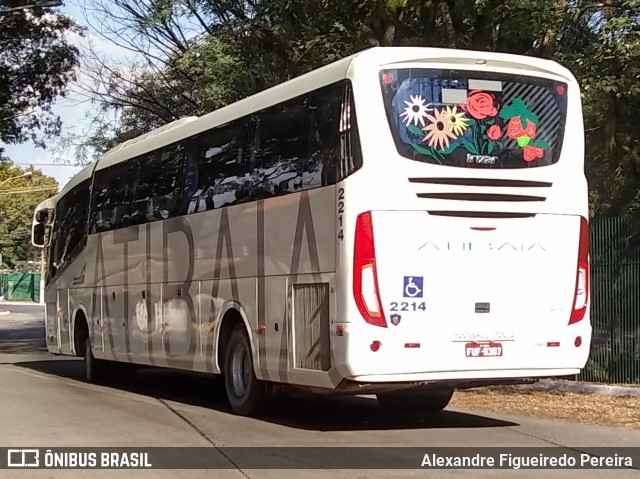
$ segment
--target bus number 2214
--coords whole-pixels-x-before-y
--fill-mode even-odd
[[[345,197],[345,193],[344,188],[339,188],[337,212],[338,224],[338,238],[342,241],[344,237],[343,228],[343,218],[345,202],[344,201]]]
[[[426,302],[390,302],[390,311],[426,311]]]

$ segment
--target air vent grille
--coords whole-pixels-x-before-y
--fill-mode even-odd
[[[493,202],[533,202],[546,201],[545,197],[526,195],[498,194],[485,193],[417,193],[418,198],[464,201]]]
[[[444,177],[418,177],[416,178],[409,178],[409,183],[447,185],[466,186],[501,187],[512,187],[517,188],[521,187],[534,188],[547,188],[552,186],[552,183],[548,182],[524,180],[504,179],[482,178],[466,178]]]

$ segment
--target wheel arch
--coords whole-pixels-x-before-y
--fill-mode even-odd
[[[216,327],[214,339],[214,356],[215,366],[220,373],[224,373],[224,356],[226,344],[233,330],[237,324],[243,324],[245,331],[249,340],[253,360],[254,370],[256,370],[257,362],[257,356],[254,338],[249,320],[241,304],[238,301],[232,300],[225,303],[216,316]]]
[[[71,344],[73,354],[77,356],[79,352],[84,355],[85,340],[87,335],[93,341],[92,329],[90,326],[90,320],[86,308],[81,304],[75,307],[72,317],[71,338]],[[82,336],[85,334],[82,324],[83,320],[86,327],[86,336]]]

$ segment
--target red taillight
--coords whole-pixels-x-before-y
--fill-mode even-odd
[[[377,278],[376,261],[373,232],[371,212],[364,212],[357,217],[355,233],[354,250],[354,266],[353,289],[355,301],[359,311],[367,323],[382,327],[388,327],[381,305]]]
[[[573,305],[571,314],[569,324],[574,324],[584,319],[586,313],[589,297],[589,224],[585,217],[581,217],[579,246],[577,267],[575,291]]]

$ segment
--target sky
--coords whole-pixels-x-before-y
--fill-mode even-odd
[[[25,168],[32,165],[47,175],[54,177],[58,182],[61,189],[74,174],[82,168],[53,161],[59,154],[40,148],[35,147],[33,143],[29,142],[19,145],[6,145],[0,141],[0,146],[5,149],[4,155],[9,157],[16,165]],[[85,116],[90,110],[91,106],[81,102],[82,98],[77,94],[72,93],[66,98],[57,100],[53,106],[53,111],[61,118],[63,131],[81,133],[87,124]],[[123,56],[123,51],[113,44],[87,31],[85,39],[74,35],[69,38],[70,42],[81,48],[83,42],[91,41],[96,49],[113,57]],[[74,1],[66,0],[63,6],[55,9],[70,16],[81,25],[88,28],[82,9],[77,6]],[[73,158],[69,157],[66,162],[74,163]],[[54,147],[52,143],[47,147]],[[79,75],[83,74],[80,68]],[[68,153],[72,155],[72,151]]]

